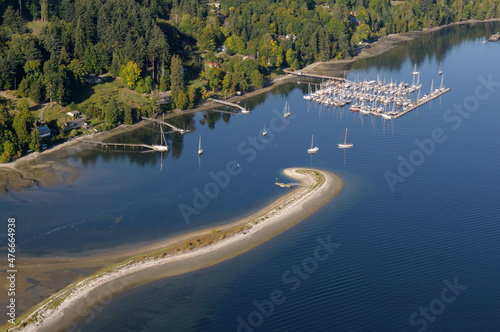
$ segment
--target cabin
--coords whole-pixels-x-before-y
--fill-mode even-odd
[[[68,115],[74,118],[78,118],[78,117],[80,114],[80,112],[75,110],[76,111],[72,111],[65,113]]]
[[[40,138],[49,137],[51,135],[51,131],[49,127],[45,125],[38,127],[38,131],[39,131]]]
[[[102,81],[103,80],[99,77],[95,75],[89,75],[85,78],[85,82],[91,84],[101,83]]]
[[[220,8],[220,3],[218,2],[214,2],[210,3],[207,3],[207,5],[215,8],[218,9]]]
[[[205,65],[210,68],[216,68],[220,66],[215,62],[207,62]]]

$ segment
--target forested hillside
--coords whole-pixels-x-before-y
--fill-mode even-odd
[[[190,108],[201,99],[215,94],[228,95],[264,86],[266,80],[282,72],[282,68],[298,69],[313,62],[352,56],[360,42],[389,34],[414,30],[466,20],[500,17],[500,0],[444,0],[440,1],[428,0],[392,1],[308,0],[223,0],[211,2],[190,0],[0,0],[0,90],[16,90],[17,97],[28,98],[35,103],[52,101],[64,106],[70,104],[80,97],[89,74],[101,75],[107,73],[120,78],[126,87],[140,93],[171,90],[173,100],[172,107]],[[36,125],[32,116],[19,112],[13,117],[3,109],[0,113],[0,153],[3,161],[11,160],[28,148],[31,140],[40,140],[32,131]],[[142,114],[149,114],[155,110],[110,102],[109,105],[96,105],[79,110],[90,118],[94,117],[113,124],[121,122],[131,123]],[[39,144],[31,143],[32,148],[38,149]]]

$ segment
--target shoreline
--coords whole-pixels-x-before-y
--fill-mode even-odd
[[[430,28],[425,28],[421,30],[401,33],[390,34],[379,38],[373,43],[369,43],[367,48],[363,48],[358,54],[349,59],[336,60],[332,60],[321,62],[316,62],[307,66],[300,70],[305,74],[323,74],[327,70],[331,76],[342,75],[349,65],[359,60],[374,57],[384,53],[402,42],[413,40],[423,35],[441,30],[452,26],[493,22],[499,22],[500,18],[491,18],[493,19],[479,20],[470,20],[457,22]]]
[[[41,303],[67,285],[86,277],[90,274],[94,273],[104,266],[115,263],[137,254],[157,250],[163,247],[171,245],[177,239],[182,239],[194,236],[195,231],[138,248],[116,252],[112,255],[103,253],[89,253],[93,256],[74,259],[73,257],[46,257],[42,258],[32,257],[19,257],[19,263],[22,260],[27,269],[37,271],[41,274],[53,273],[63,276],[56,282],[49,274],[43,279],[38,279],[41,285],[33,288],[32,284],[25,282],[26,288],[31,287],[30,294],[22,294],[18,297],[24,308],[20,309],[25,313],[30,312]],[[22,175],[24,170],[18,170],[14,167],[10,168],[16,163],[34,163],[37,168],[45,167],[56,168],[51,178],[58,181],[64,178],[59,174],[64,171],[66,166],[62,164],[61,169],[57,169],[61,158],[69,155],[73,151],[86,148],[84,144],[76,145],[79,139],[88,139],[85,135],[54,147],[42,153],[32,154],[17,160],[10,164],[0,164],[0,173],[4,168]],[[463,24],[471,24],[494,21],[500,21],[500,18],[482,21],[468,21],[453,23],[448,25],[425,30],[405,33],[397,41],[387,38],[394,35],[386,36],[371,44],[369,48],[365,49],[353,59],[322,62],[309,65],[310,70],[319,70],[321,64],[333,64],[345,67],[359,59],[376,56],[393,47],[398,43],[416,38],[423,34],[439,30],[452,25]],[[297,76],[289,74],[277,78],[273,84],[262,89],[255,90],[242,96],[228,98],[229,102],[240,100],[267,92],[284,83],[297,80]],[[120,126],[109,131],[93,134],[100,139],[108,138],[120,133],[134,129],[147,124],[145,120],[130,126]],[[165,119],[188,113],[207,110],[217,106],[208,104],[191,110],[169,114]],[[362,55],[370,50],[374,52],[376,44],[387,48],[379,53]],[[33,185],[29,180],[21,176],[22,183],[28,182],[29,186]],[[67,273],[70,269],[84,272]],[[57,150],[71,150],[62,154]],[[41,183],[37,180],[34,185]],[[54,161],[55,155],[59,158]],[[67,177],[67,181],[72,180]]]
[[[186,249],[180,253],[173,248],[167,248],[133,258],[72,284],[43,302],[26,316],[21,318],[21,323],[8,331],[61,331],[70,327],[101,303],[119,293],[156,280],[189,272],[208,267],[237,256],[250,250],[278,235],[306,218],[330,201],[339,193],[343,186],[342,178],[331,172],[317,169],[289,168],[284,171],[286,175],[300,181],[301,186],[250,216],[221,227],[220,231],[233,231],[233,235],[221,237],[217,242],[192,250]],[[206,229],[186,241],[215,232]],[[176,239],[182,243],[186,240],[186,236]]]
[[[0,164],[0,172],[3,176],[0,188],[4,191],[21,191],[38,184],[45,186],[50,186],[75,182],[79,175],[79,169],[61,160],[53,161],[49,156],[64,148],[70,148],[81,140],[93,138],[98,135],[101,140],[148,124],[144,120],[132,125],[121,125],[108,131],[76,137],[41,153],[33,153],[8,164]],[[500,17],[486,20],[470,20],[452,23],[436,27],[384,36],[379,38],[350,59],[336,60],[331,60],[323,62],[316,62],[300,69],[305,74],[317,74],[326,72],[334,76],[342,76],[349,66],[356,61],[377,56],[389,50],[401,42],[412,40],[425,34],[434,32],[455,25],[474,24],[500,21]],[[293,74],[287,74],[276,78],[266,87],[254,90],[243,95],[229,97],[226,101],[236,102],[265,93],[284,83],[295,81],[300,81],[300,77]],[[184,114],[190,114],[215,108],[219,105],[212,102],[208,102],[191,109],[183,111],[176,110],[165,116],[165,120]],[[90,147],[80,146],[71,152],[77,152]],[[69,177],[63,176],[69,172]],[[32,162],[36,166],[30,166]]]

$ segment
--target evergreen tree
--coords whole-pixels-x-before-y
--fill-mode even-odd
[[[118,106],[115,99],[111,99],[106,108],[105,113],[105,119],[106,123],[111,124],[117,124],[119,120],[119,111]]]
[[[1,28],[5,29],[8,33],[10,35],[15,33],[20,34],[24,33],[26,30],[26,24],[18,11],[14,10],[12,6],[8,6],[2,16],[3,22]]]
[[[35,126],[31,131],[31,138],[29,144],[29,149],[36,152],[40,151],[41,145],[41,140],[39,132],[37,127]]]
[[[163,75],[162,77],[161,75],[159,89],[161,91],[166,91],[168,88],[168,79],[167,75]]]
[[[184,78],[182,61],[178,55],[176,55],[172,57],[171,64],[171,75],[170,79],[171,83],[171,87],[172,97],[175,99],[180,92],[184,90]]]
[[[19,144],[24,145],[29,144],[31,140],[31,131],[36,120],[26,108],[15,115],[13,122],[13,128],[16,134]]]
[[[38,78],[33,81],[30,88],[29,97],[34,103],[38,103],[42,101],[44,99],[43,88],[44,90],[43,80],[42,76],[39,76]]]

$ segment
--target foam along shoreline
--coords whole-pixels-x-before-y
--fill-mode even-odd
[[[238,224],[242,230],[213,244],[193,250],[187,250],[179,254],[174,254],[151,256],[143,255],[143,258],[131,260],[112,268],[107,271],[93,275],[67,287],[67,288],[51,297],[22,320],[20,324],[9,331],[65,331],[86,315],[94,308],[119,293],[152,281],[189,272],[214,265],[243,253],[278,235],[307,217],[334,198],[343,187],[343,180],[334,173],[316,169],[308,169],[288,168],[283,171],[288,176],[300,181],[301,186],[249,217],[221,229],[233,228]]]

